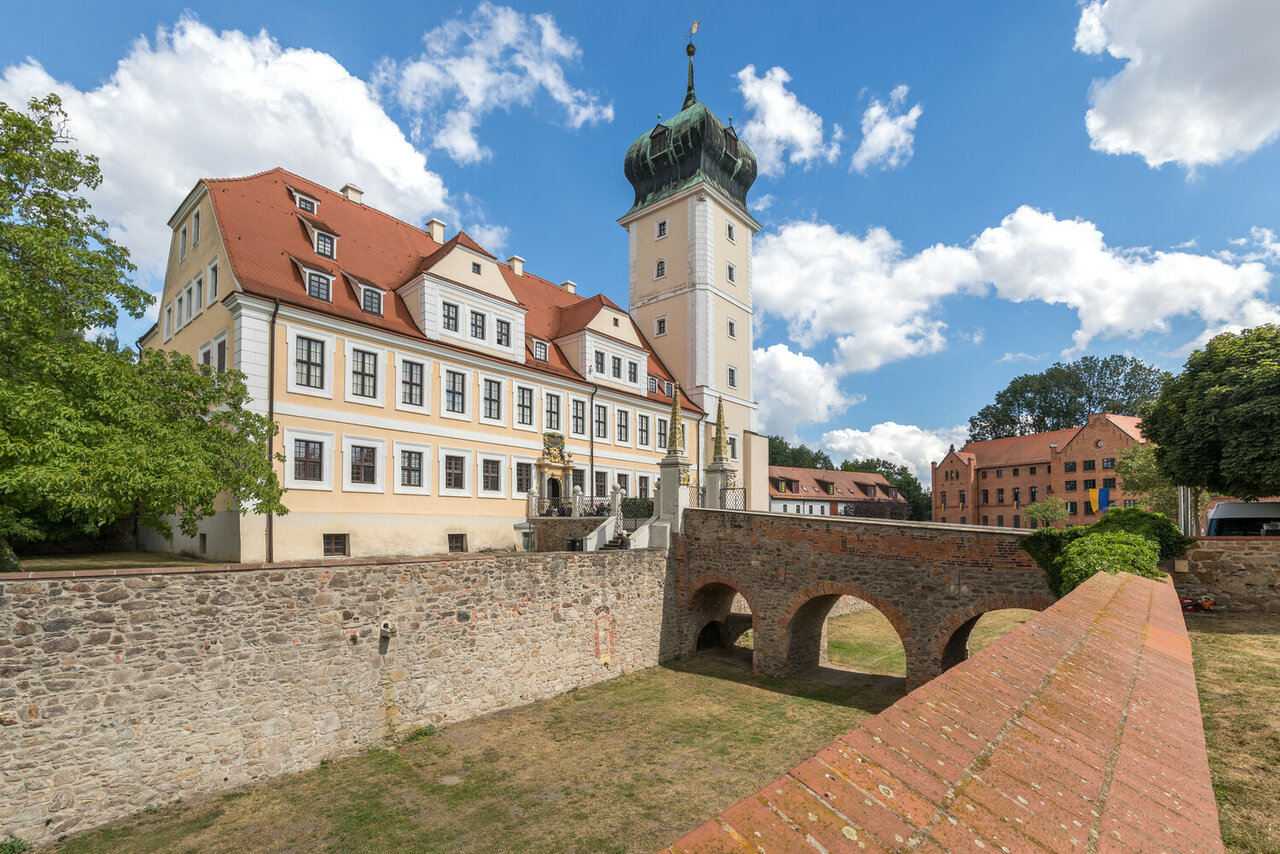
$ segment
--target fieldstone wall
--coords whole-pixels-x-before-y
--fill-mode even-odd
[[[420,726],[454,721],[543,698],[658,663],[668,560],[665,549],[600,553],[499,556],[369,564],[134,571],[105,577],[69,577],[65,574],[0,580],[0,840],[12,834],[30,842],[45,842],[122,817],[148,805],[314,766],[323,760],[401,738]]]
[[[607,517],[586,516],[582,517],[538,517],[529,520],[536,532],[534,552],[563,552],[568,550],[568,539],[573,538],[584,538],[606,521]]]
[[[1173,561],[1170,570],[1179,596],[1197,598],[1210,595],[1221,608],[1237,611],[1259,611],[1269,613],[1280,613],[1280,538],[1264,537],[1214,537],[1200,539],[1189,551],[1186,558]]]

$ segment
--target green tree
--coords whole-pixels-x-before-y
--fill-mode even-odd
[[[840,467],[841,471],[880,473],[889,481],[910,504],[910,512],[909,519],[917,521],[929,521],[931,517],[931,493],[923,488],[922,484],[907,467],[881,458],[870,458],[858,461],[844,461]]]
[[[1069,514],[1064,500],[1056,496],[1048,496],[1026,507],[1023,511],[1023,516],[1029,521],[1033,521],[1039,526],[1048,526],[1055,522],[1067,520]]]
[[[1116,473],[1123,491],[1142,495],[1140,506],[1149,511],[1160,513],[1172,519],[1178,518],[1177,485],[1159,470],[1156,460],[1156,448],[1152,442],[1134,445],[1122,452],[1116,461]]]
[[[1099,572],[1111,573],[1128,572],[1147,578],[1162,579],[1166,577],[1158,568],[1158,555],[1154,542],[1140,535],[1121,531],[1116,531],[1080,537],[1065,547],[1061,558],[1059,596],[1064,596]]]
[[[769,465],[789,466],[794,467],[832,470],[836,468],[830,457],[823,451],[819,450],[815,451],[802,444],[792,445],[780,436],[769,436],[768,440],[769,444]]]
[[[1143,435],[1156,444],[1155,457],[1159,472],[1174,483],[1249,500],[1280,494],[1280,361],[1280,327],[1270,324],[1236,333],[1221,334],[1190,355],[1182,372],[1168,380],[1156,401],[1143,414]]]
[[[1163,372],[1133,357],[1114,355],[1103,358],[1087,356],[1070,363],[1056,363],[1041,373],[1018,376],[987,405],[969,419],[969,441],[977,441],[1077,427],[1085,423],[1090,414],[1104,411],[1119,414],[1138,415],[1141,407],[1159,395]]]
[[[239,373],[216,374],[175,353],[122,351],[111,338],[86,339],[96,329],[113,328],[121,311],[140,318],[152,298],[128,279],[133,269],[126,250],[111,240],[106,223],[93,215],[82,192],[101,183],[97,161],[70,148],[59,98],[53,95],[32,101],[24,114],[0,102],[0,550],[8,550],[8,540],[94,533],[103,526],[131,516],[168,534],[164,516],[176,514],[185,533],[194,534],[199,519],[212,513],[221,493],[242,510],[282,513],[281,489],[265,450],[276,425],[247,410],[248,395]]]

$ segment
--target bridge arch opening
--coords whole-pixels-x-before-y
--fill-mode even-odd
[[[746,662],[752,662],[754,653],[751,645],[752,631],[754,627],[754,610],[749,601],[737,587],[718,579],[705,579],[695,587],[690,598],[689,611],[693,618],[690,623],[691,633],[684,647],[686,651],[694,653],[737,648]]]
[[[982,603],[951,615],[941,626],[931,645],[938,658],[939,672],[947,670],[964,661],[1035,616],[1040,611],[1052,605],[1051,597],[1001,597],[1004,601],[993,603]]]
[[[819,668],[900,677],[904,675],[908,633],[906,623],[891,605],[861,590],[847,585],[826,584],[797,594],[788,610],[784,639],[786,675],[796,676],[815,673]]]

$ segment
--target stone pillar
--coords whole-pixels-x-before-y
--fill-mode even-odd
[[[571,503],[571,516],[580,518],[583,514],[583,494],[581,488],[576,485],[572,486]]]
[[[612,486],[611,495],[611,508],[613,515],[621,517],[622,513],[622,501],[626,494],[620,485],[616,483]]]
[[[538,516],[538,502],[539,496],[536,487],[531,487],[527,494],[526,503],[526,514],[527,518],[534,518]]]

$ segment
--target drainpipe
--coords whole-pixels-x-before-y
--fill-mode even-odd
[[[274,410],[275,332],[280,303],[279,299],[275,298],[270,321],[269,338],[268,379],[268,420],[274,425]],[[274,513],[268,513],[266,521],[266,563],[274,563]],[[273,450],[274,440],[273,436],[268,436],[267,453],[268,462],[273,465]]]
[[[589,495],[594,506],[594,487],[595,483],[594,472],[594,402],[598,389],[598,385],[593,383],[593,390],[590,397],[589,408],[587,415],[587,424],[589,432]]]

